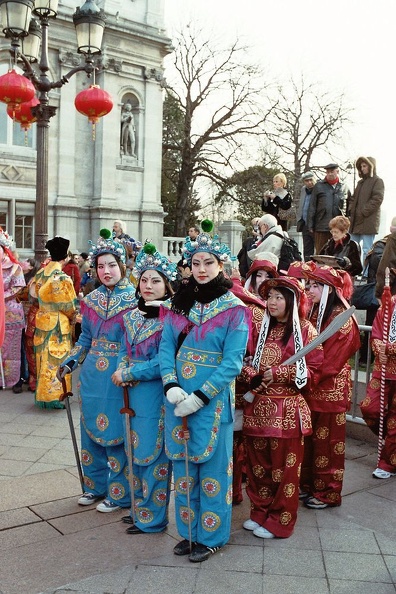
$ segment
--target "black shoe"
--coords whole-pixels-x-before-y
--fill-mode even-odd
[[[12,387],[12,391],[14,394],[18,394],[22,393],[23,390],[22,385],[22,380],[20,380]]]
[[[174,554],[180,556],[188,555],[191,553],[190,548],[189,540],[185,539],[184,539],[175,546],[173,550]],[[193,541],[192,546],[192,551],[196,545]]]
[[[145,532],[135,525],[133,525],[128,528],[127,528],[125,532],[128,534],[147,534],[147,532]]]
[[[189,560],[194,563],[202,562],[206,560],[213,554],[217,552],[222,547],[208,547],[199,543],[197,543],[194,547],[192,552],[189,556]]]
[[[131,515],[126,515],[121,518],[122,522],[126,523],[127,524],[134,524],[134,520]]]

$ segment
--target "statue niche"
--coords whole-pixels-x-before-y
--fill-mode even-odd
[[[137,159],[136,134],[135,122],[132,109],[132,105],[129,101],[122,106],[121,115],[120,149],[121,155],[129,156]]]

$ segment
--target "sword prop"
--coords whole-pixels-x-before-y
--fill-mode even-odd
[[[79,452],[76,437],[73,421],[72,415],[71,411],[69,398],[74,394],[67,390],[66,381],[64,377],[61,380],[62,385],[63,393],[59,398],[59,402],[64,402],[67,414],[71,436],[75,457],[82,493],[84,493],[84,480]]]
[[[351,306],[336,316],[328,326],[316,337],[310,342],[281,364],[284,365],[290,365],[308,354],[318,346],[327,340],[337,332],[348,320],[355,312],[355,306]]]
[[[183,430],[183,434],[185,453],[185,460],[186,482],[187,505],[188,509],[188,527],[189,543],[190,553],[192,553],[192,532],[191,519],[190,496],[190,492],[189,469],[188,446],[188,441],[190,437],[187,421],[187,417],[183,417],[182,422]]]
[[[299,350],[293,355],[281,364],[283,365],[290,365],[294,363],[311,352],[313,350],[331,337],[342,327],[355,312],[355,306],[351,306],[336,316],[328,326],[316,337],[310,342]],[[253,402],[255,395],[249,391],[244,395],[244,399],[248,402]]]
[[[128,477],[131,495],[131,516],[134,522],[135,520],[135,497],[134,484],[133,461],[133,446],[131,436],[130,418],[135,416],[135,411],[129,407],[129,401],[128,386],[123,386],[124,407],[120,409],[120,413],[124,415],[125,429],[126,440],[128,464]]]

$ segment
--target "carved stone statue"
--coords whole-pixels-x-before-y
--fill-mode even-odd
[[[136,138],[134,118],[132,111],[132,106],[128,101],[123,107],[121,113],[121,152],[125,155],[129,156],[136,157],[135,149],[136,147]]]

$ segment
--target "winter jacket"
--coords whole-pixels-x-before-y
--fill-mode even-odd
[[[348,232],[342,241],[342,245],[335,243],[334,239],[331,239],[325,244],[320,253],[326,255],[337,257],[345,260],[345,265],[340,264],[341,268],[347,271],[351,276],[355,276],[361,273],[362,271],[360,248],[356,242],[351,239]]]
[[[276,225],[271,227],[263,237],[260,243],[258,243],[257,247],[252,249],[248,251],[248,256],[252,261],[255,259],[255,255],[262,252],[271,252],[279,258],[281,250],[283,243],[283,238],[274,234],[277,233],[282,236],[285,234],[280,225]]]
[[[376,163],[374,158],[370,157],[359,157],[355,163],[361,178],[357,184],[353,196],[349,199],[347,212],[351,222],[350,229],[351,234],[368,235],[373,235],[378,233],[380,222],[380,208],[384,198],[384,181],[376,175]],[[360,166],[363,161],[369,165],[369,174],[363,177],[360,171]]]
[[[349,191],[345,183],[339,182],[334,185],[329,184],[326,179],[316,182],[312,192],[308,214],[308,219],[307,223],[308,229],[318,232],[329,232],[329,221],[336,216],[345,215],[346,207]]]

